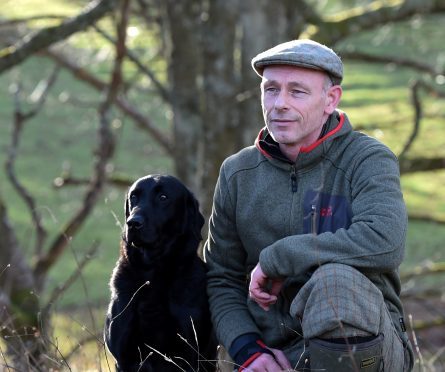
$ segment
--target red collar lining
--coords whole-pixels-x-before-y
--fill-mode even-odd
[[[305,153],[307,153],[313,150],[328,138],[330,137],[339,131],[340,131],[343,126],[345,120],[345,116],[343,112],[339,113],[339,122],[337,126],[322,137],[312,144],[306,147],[302,147],[300,148],[300,152]],[[260,141],[263,135],[265,129],[263,128],[256,139],[255,144],[257,148],[264,156],[268,158],[272,158],[271,154],[270,154],[260,146]]]
[[[309,146],[307,147],[302,147],[300,148],[300,152],[305,153],[307,153],[313,150],[328,138],[336,133],[341,130],[342,127],[344,123],[345,117],[344,113],[340,113],[339,115],[340,117],[339,124],[333,129],[324,136],[320,138],[315,142]]]
[[[272,156],[266,151],[261,147],[260,141],[263,135],[264,129],[263,127],[260,132],[256,139],[255,144],[257,148],[264,156],[268,158],[272,158]]]

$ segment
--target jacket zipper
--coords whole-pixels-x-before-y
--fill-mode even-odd
[[[316,220],[317,215],[316,214],[316,207],[317,206],[313,205],[311,207],[310,219],[311,217],[311,232],[313,235],[317,235]]]
[[[296,169],[294,165],[291,168],[291,184],[292,192],[294,193],[298,191],[298,187],[297,178]]]

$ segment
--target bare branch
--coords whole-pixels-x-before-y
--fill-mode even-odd
[[[411,68],[420,72],[425,72],[433,76],[445,74],[444,70],[439,70],[435,67],[424,62],[411,59],[393,56],[374,55],[367,53],[359,51],[348,51],[338,50],[339,53],[343,59],[353,60],[367,62],[376,63],[393,64],[398,66],[407,67]]]
[[[148,76],[151,81],[152,81],[158,92],[165,102],[170,103],[171,100],[169,92],[167,90],[156,77],[154,73],[148,68],[144,65],[142,63],[134,53],[127,49],[127,55],[128,59],[132,61],[138,68],[142,73]],[[107,40],[114,44],[116,43],[115,39],[95,24],[94,28],[97,32]]]
[[[444,169],[445,167],[445,157],[436,157],[432,158],[420,157],[412,158],[406,157],[401,158],[403,159],[399,159],[400,170],[401,174],[406,174],[418,172],[424,172],[428,171]]]
[[[33,279],[26,260],[25,256],[20,248],[19,243],[11,223],[8,217],[7,208],[0,194],[0,268],[1,272],[0,279],[0,286],[4,295],[9,295],[12,290],[16,288],[32,288]],[[0,303],[11,300],[2,297]],[[20,276],[19,280],[15,276]],[[0,310],[0,316],[2,313]]]
[[[419,96],[419,81],[416,81],[411,87],[411,101],[414,108],[415,115],[414,116],[414,120],[413,129],[402,150],[399,155],[399,159],[403,159],[405,155],[409,150],[414,142],[418,134],[420,126],[420,122],[422,117],[422,105]]]
[[[443,326],[445,325],[445,317],[438,317],[432,320],[422,320],[414,321],[412,325],[413,329],[417,331],[433,328]]]
[[[361,8],[355,8],[341,13],[328,19],[313,20],[313,27],[308,31],[306,36],[324,43],[331,45],[348,36],[364,30],[374,29],[379,26],[392,22],[399,22],[407,19],[416,14],[428,14],[445,12],[445,0],[414,0],[394,1],[389,3],[377,0]]]
[[[115,102],[117,107],[124,113],[133,119],[139,128],[149,133],[163,148],[169,155],[173,154],[173,149],[172,140],[161,132],[152,122],[147,116],[142,113],[127,100],[124,97],[118,96]],[[91,74],[83,68],[74,63],[68,58],[59,53],[49,50],[44,53],[46,55],[58,63],[63,67],[67,69],[77,78],[93,87],[97,90],[103,91],[106,87],[106,83],[105,83]]]
[[[69,238],[77,233],[93,209],[103,188],[106,177],[106,166],[108,162],[114,154],[115,142],[110,126],[110,115],[112,104],[116,98],[122,82],[122,64],[125,54],[126,45],[125,47],[126,30],[128,22],[128,12],[129,0],[122,0],[120,12],[121,19],[117,26],[117,30],[118,38],[116,46],[116,55],[110,83],[108,87],[106,96],[98,111],[99,117],[98,141],[96,151],[96,161],[94,166],[94,170],[88,190],[86,192],[81,208],[75,215],[55,240],[46,255],[37,261],[34,271],[38,288],[42,287],[46,273],[51,268],[68,245]]]
[[[429,287],[430,288],[419,288],[421,289],[416,288],[408,290],[403,290],[401,293],[401,299],[404,300],[422,300],[434,298],[439,298],[444,294],[442,290],[437,288],[433,288]]]
[[[67,186],[77,186],[88,185],[90,181],[84,178],[77,178],[66,173],[56,178],[53,182],[53,186],[56,188],[61,188]],[[110,184],[116,187],[123,188],[127,188],[135,181],[127,177],[116,175],[109,175],[106,180],[107,184]]]
[[[41,14],[43,15],[39,15],[21,18],[17,18],[5,20],[0,21],[0,28],[13,26],[18,24],[27,23],[33,21],[54,19],[59,20],[63,19],[62,20],[66,18],[66,16],[60,15],[46,14],[48,15]]]
[[[445,91],[439,89],[437,85],[435,86],[423,80],[420,80],[416,83],[420,86],[418,87],[423,89],[431,95],[431,96],[441,98],[445,98]]]
[[[102,333],[97,333],[99,334],[90,334],[83,338],[77,341],[76,344],[71,350],[66,353],[65,358],[66,360],[70,360],[82,347],[91,342],[99,342],[97,341],[104,337]]]
[[[415,277],[417,277],[435,274],[440,274],[445,272],[445,262],[428,262],[428,263],[424,265],[418,266],[411,270],[406,272],[402,272],[400,275],[400,279],[403,281],[406,281],[411,279]]]
[[[85,266],[89,263],[96,253],[98,248],[100,244],[98,242],[94,242],[93,244],[83,257],[77,264],[76,270],[72,273],[62,285],[56,287],[52,292],[46,304],[42,310],[42,318],[46,319],[50,312],[54,304],[55,304],[62,294],[64,294],[69,287],[78,279],[82,272]]]
[[[414,109],[415,114],[414,117],[414,123],[412,132],[399,155],[399,159],[403,160],[406,154],[409,150],[416,138],[418,134],[422,117],[422,103],[419,96],[419,89],[424,89],[429,93],[441,97],[445,97],[445,93],[440,91],[436,88],[425,82],[421,80],[416,80],[411,86],[411,99]]]
[[[441,219],[433,217],[434,216],[420,214],[416,213],[410,213],[409,216],[408,215],[410,221],[414,221],[427,222],[436,224],[441,225],[445,225],[445,219]],[[443,168],[445,168],[445,162],[444,160],[444,164]]]
[[[73,18],[67,19],[57,26],[45,28],[35,33],[29,35],[18,42],[14,45],[7,47],[0,51],[0,74],[11,67],[20,63],[33,54],[48,47],[56,42],[60,41],[77,32],[81,31],[101,18],[109,11],[113,8],[117,0],[94,0],[88,4],[80,14]]]
[[[6,172],[11,183],[25,203],[29,210],[32,219],[36,229],[36,243],[35,250],[37,255],[40,255],[46,238],[46,231],[41,222],[41,215],[37,210],[35,200],[31,194],[21,183],[18,179],[15,173],[15,162],[19,146],[21,133],[26,121],[35,116],[42,108],[45,102],[51,88],[57,79],[59,68],[56,67],[47,81],[43,83],[43,88],[37,100],[35,108],[24,114],[21,109],[21,104],[19,96],[20,92],[20,86],[18,83],[15,93],[15,111],[13,127],[11,139],[11,144],[8,152],[8,156],[5,164]]]

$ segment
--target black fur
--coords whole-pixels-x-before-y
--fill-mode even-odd
[[[201,362],[197,360],[215,360],[216,344],[213,337],[206,291],[206,267],[197,254],[204,219],[199,210],[198,202],[187,188],[174,177],[157,175],[142,178],[136,181],[128,191],[125,204],[126,222],[122,238],[120,257],[110,280],[111,296],[105,327],[105,341],[109,350],[116,360],[117,369],[121,371],[198,371],[214,371],[214,364],[207,362]],[[178,365],[165,360],[164,355]],[[182,340],[178,335],[182,336],[186,341]]]

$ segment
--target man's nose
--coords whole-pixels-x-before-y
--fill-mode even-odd
[[[144,223],[142,216],[135,214],[137,215],[132,215],[128,218],[126,222],[129,229],[134,230],[138,230],[142,228]]]
[[[274,107],[276,110],[285,110],[288,108],[287,93],[283,90],[282,90],[277,94],[275,102]]]

